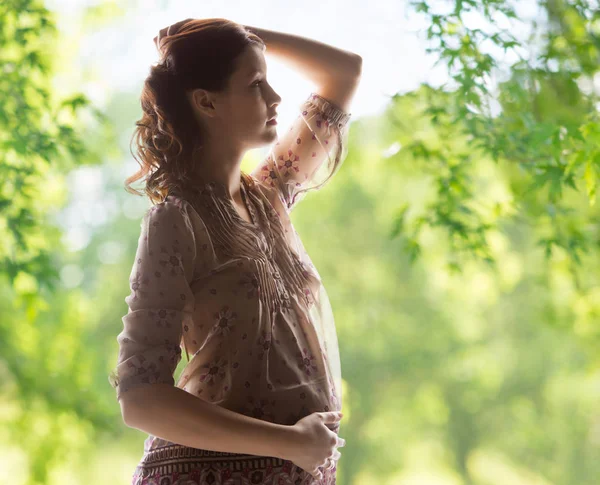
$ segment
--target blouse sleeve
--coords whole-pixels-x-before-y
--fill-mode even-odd
[[[252,171],[252,175],[261,183],[276,189],[279,197],[289,213],[308,191],[321,189],[337,171],[346,157],[350,114],[341,109],[332,102],[313,91],[300,107],[300,112],[289,129],[273,146],[266,158]]]
[[[185,206],[172,200],[167,200],[150,208],[143,217],[137,251],[130,277],[130,294],[124,299],[129,307],[128,312],[122,319],[124,328],[117,337],[119,348],[117,364],[109,376],[110,383],[116,390],[118,400],[130,389],[156,383],[174,384],[174,373],[181,358],[181,344],[183,324],[191,322],[194,300],[194,296],[190,287],[196,258],[196,246],[193,228]]]

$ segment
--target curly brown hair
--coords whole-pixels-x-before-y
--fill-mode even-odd
[[[169,26],[168,35],[161,37],[157,43],[161,56],[161,61],[151,66],[149,74],[144,82],[140,99],[143,115],[136,123],[129,150],[141,168],[125,180],[125,189],[129,192],[141,196],[145,193],[154,204],[164,201],[170,191],[181,190],[190,182],[193,157],[202,145],[202,133],[186,95],[187,91],[198,88],[217,93],[221,93],[227,90],[231,76],[236,69],[236,59],[248,45],[254,44],[266,49],[265,42],[240,24],[221,18],[191,19]],[[133,189],[130,184],[145,177],[145,186],[143,192]],[[130,147],[134,142],[139,158]]]

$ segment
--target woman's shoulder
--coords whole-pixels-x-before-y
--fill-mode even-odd
[[[166,217],[177,217],[182,216],[189,229],[197,235],[206,232],[206,227],[205,220],[195,208],[193,203],[184,195],[174,192],[168,194],[163,201],[154,206],[154,210],[159,210],[164,212]]]
[[[187,212],[191,206],[190,202],[182,195],[178,193],[174,192],[168,194],[162,202],[156,205],[161,205],[165,207],[173,208],[177,208],[181,212]]]

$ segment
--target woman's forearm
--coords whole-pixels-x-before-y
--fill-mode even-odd
[[[122,403],[124,420],[127,425],[171,442],[191,447],[222,452],[270,456],[285,459],[294,443],[295,434],[293,426],[281,425],[253,418],[227,409],[200,399],[181,389],[170,385],[156,384],[128,390],[121,399]]]
[[[273,54],[296,69],[304,73],[314,84],[323,85],[335,77],[347,78],[360,75],[362,59],[358,54],[337,48],[312,39],[291,34],[244,25],[244,27],[260,37],[265,43],[267,47],[266,53]]]

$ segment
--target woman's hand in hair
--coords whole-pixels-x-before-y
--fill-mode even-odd
[[[160,40],[167,36],[172,35],[178,32],[179,28],[186,23],[194,18],[187,18],[187,19],[177,22],[166,27],[161,29],[158,34],[153,39],[157,49],[158,49],[160,53]]]

